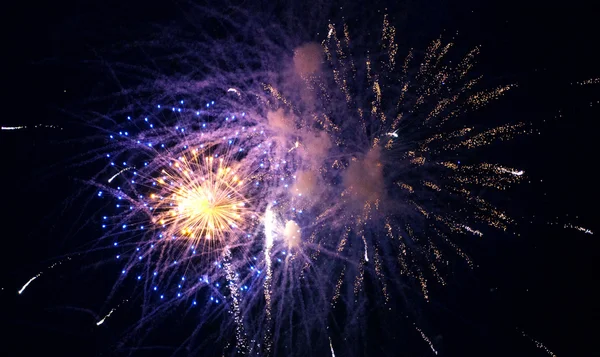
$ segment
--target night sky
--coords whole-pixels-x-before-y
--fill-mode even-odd
[[[518,83],[519,88],[477,114],[490,122],[534,121],[543,135],[524,137],[489,149],[490,156],[527,172],[526,182],[508,191],[505,198],[513,214],[533,223],[519,226],[520,237],[511,233],[485,236],[478,243],[468,247],[477,267],[472,271],[458,265],[446,286],[433,289],[435,299],[421,315],[438,335],[430,336],[441,356],[548,356],[520,331],[543,343],[559,357],[597,355],[598,288],[594,272],[598,271],[598,159],[596,122],[600,113],[600,85],[576,86],[571,83],[600,77],[596,18],[592,10],[565,1],[560,5],[509,0],[501,2],[464,1],[460,2],[430,1],[398,4],[375,1],[375,7],[388,8],[400,41],[423,47],[440,34],[451,39],[455,33],[459,53],[481,44],[481,52],[476,70],[494,83]],[[108,325],[97,327],[93,315],[107,311],[104,301],[120,267],[76,258],[48,271],[20,297],[16,292],[26,281],[60,257],[74,251],[101,234],[90,227],[78,232],[79,215],[93,214],[93,204],[84,210],[82,201],[74,198],[83,186],[75,180],[90,174],[85,169],[65,168],[81,150],[90,150],[84,139],[91,130],[78,122],[86,108],[86,99],[111,79],[88,61],[114,44],[134,40],[155,24],[164,25],[184,18],[179,1],[164,1],[160,5],[137,1],[88,1],[74,0],[24,5],[5,14],[4,47],[4,111],[0,125],[58,124],[65,130],[39,129],[0,133],[2,158],[2,258],[0,264],[0,312],[2,355],[105,356],[127,354],[115,349],[136,308],[115,315]],[[396,343],[377,346],[377,336],[370,338],[362,355],[372,356],[384,350],[388,356],[431,356],[432,352],[416,332],[398,329]],[[146,350],[137,350],[135,356],[171,356],[179,328],[186,323],[180,312],[175,312],[171,322],[157,326],[157,336]],[[592,229],[594,236],[562,227],[566,222]],[[370,321],[375,332],[380,321]]]

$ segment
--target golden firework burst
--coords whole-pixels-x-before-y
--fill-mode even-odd
[[[245,228],[250,211],[248,203],[243,194],[245,181],[240,177],[241,170],[236,165],[229,165],[228,159],[207,156],[194,149],[187,154],[176,159],[169,160],[169,166],[161,171],[160,175],[156,180],[157,192],[151,195],[152,202],[153,222],[164,229],[164,233],[168,237],[174,237],[188,240],[194,246],[206,245],[210,241],[221,243],[233,238]]]

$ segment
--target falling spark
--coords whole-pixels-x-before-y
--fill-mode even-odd
[[[364,234],[362,238],[364,245],[364,258],[365,262],[369,262],[368,255],[368,249],[366,239],[365,240]]]
[[[516,176],[522,176],[524,173],[524,171],[520,170],[519,171],[506,169],[507,168],[500,167],[499,170],[503,172],[509,173]]]
[[[22,294],[23,291],[27,288],[30,283],[34,281],[34,280],[42,275],[42,273],[39,273],[33,277],[23,285],[23,286],[18,292],[18,294]]]
[[[334,350],[332,344],[331,337],[329,337],[330,346],[331,354],[332,357],[336,357],[335,356]]]
[[[595,233],[589,229],[583,227],[570,224],[566,224],[565,223],[564,228],[570,228],[578,230],[586,234],[588,234],[592,235]]]
[[[415,327],[420,333],[422,337],[429,345],[431,349],[434,353],[436,356],[438,353],[436,349],[435,349],[433,344],[431,341],[424,333],[419,327],[415,326]]]
[[[536,347],[545,350],[550,356],[554,357],[557,357],[557,355],[555,354],[548,348],[542,343],[534,339],[528,335],[523,331],[521,331],[522,336],[527,338],[531,340],[534,344],[535,342]]]
[[[1,130],[9,131],[16,130],[22,130],[30,128],[30,126],[3,126],[2,125]],[[63,128],[56,125],[55,125],[38,124],[33,126],[33,128],[47,128],[63,130]]]
[[[266,304],[265,308],[266,322],[266,327],[264,337],[266,347],[264,348],[270,353],[272,344],[271,329],[272,312],[271,311],[271,284],[272,278],[271,257],[270,255],[274,240],[275,218],[270,205],[266,209],[264,220],[265,234],[265,247],[264,251],[266,267],[266,275],[263,286],[264,286],[264,293]]]
[[[52,264],[45,269],[39,272],[34,276],[27,281],[18,292],[19,295],[22,294],[25,289],[36,279],[43,275],[44,271],[47,270],[51,269],[63,263],[65,261],[61,260]],[[71,260],[71,257],[67,257],[65,260]]]
[[[125,168],[121,170],[114,175],[110,178],[108,179],[108,183],[110,183],[118,176],[125,171],[132,169],[132,167],[129,167]]]
[[[345,266],[343,271],[342,269],[342,273],[341,273],[336,285],[334,294],[332,298],[331,306],[334,308],[340,296],[340,293],[342,285],[344,281],[345,268]]]
[[[590,79],[583,81],[577,82],[574,84],[581,85],[598,84],[600,83],[600,78],[590,78]]]
[[[100,320],[95,324],[98,326],[99,326],[103,324],[107,318],[109,318],[112,314],[118,308],[124,303],[128,301],[129,300],[125,299],[120,304],[113,308]]]
[[[229,281],[229,288],[231,293],[232,303],[231,307],[236,325],[236,342],[238,350],[245,351],[247,347],[247,342],[246,335],[243,323],[243,317],[240,308],[240,289],[238,284],[239,282],[231,264],[231,252],[229,248],[225,248],[225,259],[224,266],[227,278]]]
[[[463,224],[463,228],[469,232],[475,235],[482,236],[483,236],[483,233],[478,230],[475,230],[468,226],[464,225]]]

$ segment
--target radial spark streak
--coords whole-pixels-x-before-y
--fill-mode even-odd
[[[121,303],[110,310],[102,319],[97,322],[96,323],[97,327],[101,325],[124,303],[128,301],[127,299],[126,299],[121,302]]]
[[[424,341],[426,341],[429,345],[429,346],[436,356],[438,353],[438,352],[434,347],[433,343],[431,341],[419,327],[415,326],[415,327],[419,332],[421,335]]]
[[[38,273],[38,274],[29,279],[22,287],[18,292],[18,294],[22,294],[25,289],[29,286],[29,284],[39,277],[40,277],[42,273]]]
[[[108,183],[110,183],[117,177],[122,173],[131,169],[132,169],[132,167],[128,167],[121,170],[115,174],[110,178],[108,179]]]

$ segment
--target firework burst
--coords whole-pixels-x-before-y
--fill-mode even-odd
[[[458,258],[472,268],[472,260],[460,246],[485,235],[488,229],[509,230],[516,222],[481,191],[485,188],[502,191],[524,179],[524,171],[481,159],[478,148],[535,131],[526,123],[513,123],[492,127],[464,123],[460,118],[503,96],[516,85],[503,85],[487,90],[478,88],[482,77],[470,75],[479,49],[474,49],[455,62],[449,58],[453,44],[436,38],[422,55],[412,50],[400,59],[395,29],[385,16],[378,47],[365,50],[353,40],[349,26],[330,23],[319,42],[278,41],[286,32],[268,33],[261,31],[246,44],[228,38],[214,46],[198,45],[207,53],[202,80],[190,80],[197,72],[155,78],[142,92],[149,91],[154,103],[128,106],[107,121],[105,115],[95,124],[105,132],[102,148],[83,161],[108,163],[90,182],[100,200],[110,195],[116,202],[102,218],[103,239],[124,266],[115,291],[128,279],[138,280],[144,294],[143,315],[134,330],[148,329],[167,307],[186,305],[200,311],[196,329],[186,343],[195,350],[218,348],[223,354],[278,355],[301,355],[309,350],[351,355],[352,346],[336,346],[329,335],[354,336],[360,332],[362,310],[367,299],[383,303],[387,311],[397,308],[408,287],[416,287],[424,301],[432,299],[431,281],[445,285],[450,260]],[[213,347],[197,338],[200,331],[217,320],[221,329]],[[434,344],[418,326],[426,347],[437,353]],[[97,324],[110,325],[112,310]],[[376,286],[378,294],[366,294],[366,285]],[[195,62],[197,54],[185,53],[184,60]]]
[[[150,208],[152,212],[152,223],[163,227],[167,236],[184,235],[195,246],[211,240],[227,244],[230,237],[240,233],[235,231],[244,231],[244,224],[247,213],[246,207],[247,203],[241,193],[244,188],[244,180],[240,179],[236,173],[236,169],[223,164],[223,158],[216,158],[211,156],[198,159],[198,150],[192,150],[191,158],[181,157],[168,165],[174,168],[171,174],[166,169],[161,170],[159,178],[154,183],[160,187],[157,193],[153,193],[149,196],[153,201]]]

